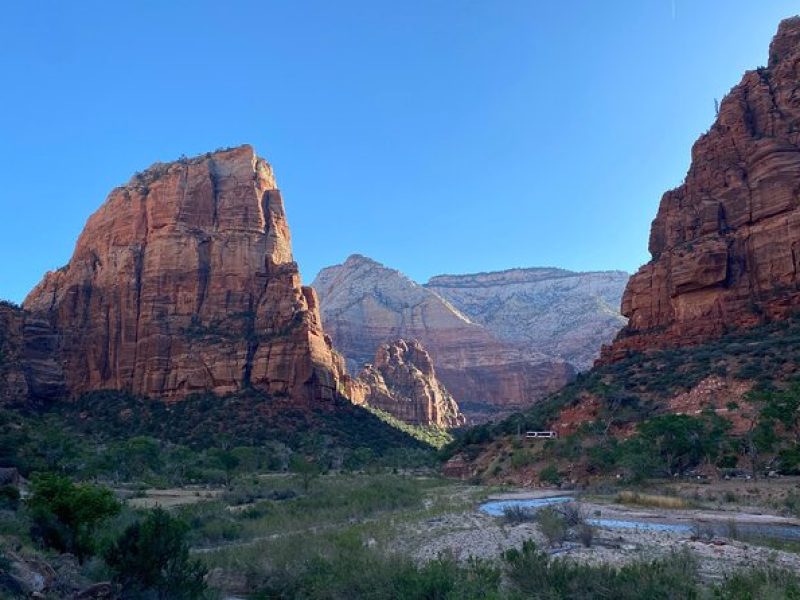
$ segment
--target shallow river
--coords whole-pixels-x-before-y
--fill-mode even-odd
[[[711,530],[716,536],[731,537],[731,528],[734,527],[739,536],[755,536],[786,540],[800,540],[800,527],[789,525],[753,523],[744,522],[716,521],[704,521],[701,525],[702,530],[706,531]],[[692,524],[673,522],[656,522],[643,520],[590,518],[588,522],[595,526],[613,530],[634,529],[644,531],[668,532],[692,534],[696,527]],[[500,500],[486,502],[479,507],[480,511],[493,516],[503,516],[505,509],[513,507],[520,507],[534,511],[546,506],[572,502],[575,498],[567,496],[532,499]]]

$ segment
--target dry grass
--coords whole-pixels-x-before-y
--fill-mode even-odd
[[[668,509],[678,509],[691,508],[692,504],[688,500],[679,497],[650,494],[645,494],[629,491],[620,491],[616,497],[616,502],[623,504]]]

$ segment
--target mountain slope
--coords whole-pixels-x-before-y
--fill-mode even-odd
[[[549,356],[562,358],[581,370],[590,369],[602,345],[609,342],[626,322],[618,310],[628,274],[618,271],[577,273],[561,269],[531,268],[470,275],[443,275],[432,278],[425,286],[444,298],[474,322],[482,324],[502,340],[534,348]]]
[[[631,319],[610,347],[604,349],[601,364],[537,405],[502,422],[469,431],[449,449],[479,477],[520,482],[582,480],[601,475],[634,478],[687,474],[716,474],[732,469],[746,470],[753,477],[800,473],[800,319],[796,310],[800,303],[800,281],[796,271],[800,232],[800,16],[782,22],[770,48],[770,67],[749,72],[722,102],[716,123],[693,147],[693,160],[684,185],[664,195],[652,228],[650,246],[654,258],[630,280],[623,299],[623,312]],[[559,440],[544,444],[519,437],[527,429],[552,429],[559,433]]]
[[[347,358],[351,371],[356,372],[364,364],[370,362],[381,344],[398,338],[420,341],[431,355],[439,378],[454,397],[465,414],[473,419],[480,419],[526,405],[561,386],[572,377],[573,369],[566,362],[548,357],[535,349],[502,341],[485,327],[472,321],[436,293],[412,281],[401,273],[365,257],[354,254],[343,264],[323,269],[312,284],[319,293],[321,311],[326,332],[331,336],[335,346]]]

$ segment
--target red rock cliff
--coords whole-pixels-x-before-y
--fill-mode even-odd
[[[381,345],[378,349],[373,363],[366,365],[354,382],[363,388],[363,398],[354,395],[354,400],[360,400],[370,406],[383,410],[408,423],[419,425],[433,425],[445,428],[455,427],[465,424],[465,419],[453,397],[437,378],[431,357],[419,342],[400,339]]]
[[[800,111],[800,16],[783,21],[772,43],[768,67],[748,72],[721,103],[716,123],[693,145],[691,165],[684,184],[664,195],[652,226],[649,247],[653,259],[631,278],[622,300],[622,312],[630,320],[611,347],[605,348],[602,361],[612,360],[631,349],[696,343],[717,335],[730,327],[754,325],[766,317],[779,318],[800,307]]]
[[[282,199],[269,164],[255,154],[252,147],[244,146],[167,164],[158,163],[113,191],[85,226],[68,266],[48,274],[26,299],[23,307],[35,318],[46,319],[59,334],[66,386],[71,395],[99,389],[121,389],[174,400],[197,391],[228,393],[249,386],[302,401],[333,398],[337,391],[342,364],[322,332],[315,293],[302,285],[292,251]]]

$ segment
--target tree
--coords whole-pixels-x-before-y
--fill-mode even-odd
[[[160,600],[192,600],[204,597],[206,586],[204,579],[207,569],[198,561],[190,558],[186,534],[189,528],[184,522],[171,516],[162,509],[158,508],[148,512],[144,519],[129,526],[107,550],[104,559],[114,574],[113,581],[121,587],[122,598],[133,599],[156,598]]]
[[[708,452],[706,445],[707,439],[707,432],[704,422],[700,419],[684,415],[671,414],[656,417],[645,422],[639,426],[639,432],[646,446],[656,453],[663,462],[667,474],[671,476],[697,465]]]
[[[95,547],[94,533],[98,525],[107,519],[119,513],[121,506],[109,489],[86,484],[78,485],[72,483],[68,478],[56,475],[45,475],[35,478],[32,484],[32,494],[27,502],[32,518],[32,535],[43,542],[47,546],[62,552],[74,553],[80,562],[94,553]]]
[[[229,485],[235,470],[240,465],[240,460],[236,454],[229,450],[220,448],[215,448],[209,451],[209,454],[212,460],[217,463],[222,470],[224,470],[226,477],[225,485]]]
[[[293,455],[290,461],[290,470],[297,475],[301,480],[304,492],[308,492],[311,482],[320,475],[321,470],[318,464],[312,460],[298,455]]]

